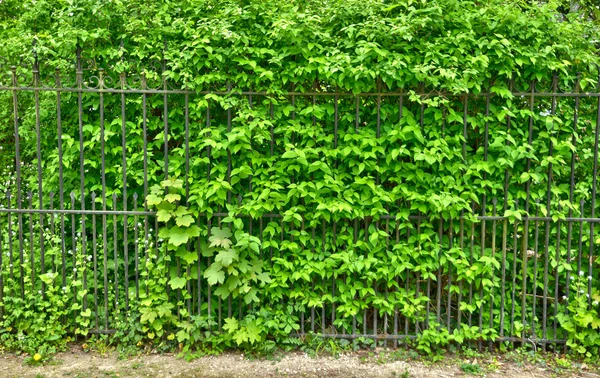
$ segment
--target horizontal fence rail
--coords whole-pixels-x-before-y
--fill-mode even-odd
[[[151,263],[168,252],[166,240],[158,235],[163,223],[145,201],[152,186],[170,178],[182,178],[184,194],[177,204],[199,208],[194,218],[202,233],[183,244],[187,253],[174,256],[167,277],[189,277],[182,288],[165,291],[179,318],[202,316],[207,331],[222,332],[226,318],[240,318],[261,308],[286,310],[293,321],[289,336],[304,337],[308,334],[395,346],[421,337],[427,329],[462,334],[480,348],[494,343],[535,344],[558,351],[568,340],[560,321],[572,297],[585,294],[589,307],[598,306],[598,218],[597,183],[600,90],[582,91],[577,81],[573,91],[560,92],[556,76],[548,88],[538,93],[534,82],[525,92],[507,83],[503,92],[488,88],[479,93],[454,94],[417,88],[413,91],[358,93],[310,90],[274,92],[243,90],[186,90],[170,88],[163,74],[160,88],[149,89],[145,76],[107,80],[102,71],[85,78],[79,53],[74,80],[55,73],[53,87],[41,78],[37,59],[30,73],[15,67],[0,72],[0,100],[9,117],[1,119],[0,238],[0,316],[9,316],[10,298],[25,300],[30,292],[46,297],[61,291],[73,309],[68,322],[90,309],[87,333],[115,333],[118,317],[139,307],[154,280]],[[244,232],[261,242],[257,257],[272,277],[284,271],[287,278],[275,278],[268,298],[256,292],[256,301],[218,294],[223,284],[210,285],[204,274],[216,262],[206,246],[213,228],[230,227],[232,213],[241,220]],[[317,199],[301,194],[320,180],[332,183]],[[437,191],[429,184],[446,179]],[[292,159],[284,171],[274,169]],[[306,269],[306,261],[321,268]],[[440,104],[423,101],[442,98]]]

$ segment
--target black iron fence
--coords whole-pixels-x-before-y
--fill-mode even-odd
[[[234,88],[197,91],[171,88],[166,75],[110,76],[99,67],[84,71],[78,58],[74,75],[66,78],[58,71],[43,78],[36,60],[32,69],[12,67],[0,73],[0,98],[3,102],[2,129],[3,197],[0,201],[0,304],[8,297],[25,297],[27,290],[45,296],[49,285],[61,285],[64,291],[74,290],[69,300],[91,314],[90,333],[113,333],[116,314],[135,306],[148,288],[148,261],[165,250],[159,233],[162,224],[144,202],[151,185],[170,177],[183,178],[186,204],[199,203],[198,226],[208,231],[222,225],[234,205],[247,233],[261,240],[260,257],[269,269],[287,269],[291,278],[279,281],[280,295],[248,304],[239,297],[221,298],[203,276],[213,261],[204,252],[207,233],[188,242],[186,250],[197,253],[193,269],[174,259],[170,275],[177,278],[187,268],[186,297],[179,290],[166,290],[181,316],[202,315],[215,320],[208,328],[221,331],[225,317],[242,317],[267,301],[287,303],[298,327],[289,334],[319,333],[326,337],[384,340],[393,344],[422,335],[425,330],[472,330],[465,338],[546,345],[564,344],[568,335],[560,324],[574,290],[583,290],[590,307],[596,306],[598,217],[597,188],[600,91],[582,91],[580,76],[524,84],[523,90],[513,82],[490,84],[480,93],[457,94],[429,91],[423,85],[410,90],[351,94],[318,83],[310,90],[273,93]],[[348,186],[313,200],[340,210],[328,217],[305,196],[294,202],[281,201],[279,195],[304,190],[315,174],[289,164],[283,169],[299,173],[286,175],[288,186],[257,183],[260,170],[279,165],[290,148],[318,148],[337,151],[323,159],[313,154],[311,162],[324,162],[322,179],[357,184],[349,195],[363,207],[342,203]],[[248,154],[241,158],[232,141],[254,122],[265,122],[260,140],[250,138]],[[383,257],[371,261],[373,246],[379,246],[390,269],[371,280],[365,278]],[[321,270],[303,271],[296,263],[301,255],[322,263]],[[419,199],[410,187],[423,188],[439,180],[439,191],[431,190]],[[394,193],[395,200],[368,204],[374,194]],[[265,164],[247,164],[251,156],[260,156]],[[400,250],[411,259],[405,260],[390,257]],[[232,181],[233,172],[246,169],[248,173]],[[470,188],[455,184],[468,175]],[[369,137],[379,142],[374,146],[360,145]],[[345,262],[343,253],[353,249],[354,256]],[[444,148],[436,148],[435,139],[444,140]],[[568,91],[560,90],[559,83],[572,85]]]

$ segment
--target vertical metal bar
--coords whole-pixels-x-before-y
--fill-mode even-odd
[[[379,93],[376,98],[376,138],[379,139],[380,137],[381,121],[381,96]],[[378,321],[378,309],[374,306],[373,316],[373,320],[374,326],[373,330],[374,338],[374,344],[377,345]],[[375,179],[376,185],[380,185],[380,177],[378,172],[376,170]],[[375,296],[379,295],[378,294],[378,287],[376,279],[374,285]],[[376,221],[375,224],[376,232],[379,232],[380,226],[379,221]],[[376,163],[379,168],[380,165],[380,160],[378,155]],[[380,92],[380,81],[378,81],[378,92]]]
[[[420,108],[419,119],[419,123],[421,130],[422,133],[424,133],[424,118],[425,104],[423,100],[425,85],[422,81],[419,85],[419,90],[420,94],[419,98]]]
[[[16,201],[17,209],[22,210],[21,167],[20,144],[18,105],[17,89],[13,89],[13,106],[14,128],[15,159],[16,171]],[[22,213],[18,211],[17,216],[18,237],[19,243],[19,281],[20,285],[21,299],[24,299],[24,282],[23,259],[24,248],[23,237],[23,224]],[[17,78],[16,67],[13,66],[11,70],[12,72],[12,77],[13,87],[17,88]]]
[[[505,306],[506,278],[507,237],[508,229],[508,220],[506,216],[503,216],[502,246],[501,269],[501,292],[500,315],[500,331],[499,333],[500,337],[504,337],[504,328]],[[507,173],[505,173],[505,189],[504,193],[503,214],[505,214],[507,209],[508,195],[506,187],[508,181],[507,177]]]
[[[14,293],[13,281],[14,279],[14,269],[13,264],[14,266],[13,245],[13,231],[12,227],[13,225],[12,218],[12,214],[10,211],[7,215],[8,231],[8,241],[9,263],[10,293]],[[10,189],[6,191],[7,202],[7,206],[10,210],[11,206],[11,194]]]
[[[473,221],[471,221],[470,236],[470,263],[472,267],[474,260],[474,253],[475,231],[475,225]],[[469,289],[469,304],[472,304],[474,297],[474,290],[476,289],[471,281]],[[472,311],[469,311],[468,321],[469,327],[473,327],[473,315]],[[471,207],[471,212],[473,216],[475,216],[475,202],[472,202]]]
[[[59,202],[60,210],[64,210],[64,184],[63,161],[62,132],[61,107],[61,91],[56,91],[57,111],[57,128],[59,171]],[[63,287],[66,286],[66,249],[65,240],[64,236],[61,240],[62,264],[62,281]],[[65,235],[65,218],[64,213],[61,212],[60,217],[60,221],[61,235]],[[60,74],[60,70],[56,68],[55,77],[56,87],[57,89],[61,88]]]
[[[570,171],[570,179],[569,202],[570,204],[568,212],[568,218],[573,216],[574,197],[575,179],[575,160],[576,154],[573,150],[571,158]],[[580,99],[577,95],[575,101],[573,117],[573,129],[571,139],[571,143],[574,147],[576,143],[576,137],[578,130],[578,118]],[[570,268],[572,263],[571,257],[573,225],[572,221],[567,222],[567,256],[565,257]],[[570,284],[571,272],[569,268],[566,271],[565,297],[569,298],[570,292]],[[581,74],[578,72],[575,87],[575,92],[579,94],[580,88],[580,80]],[[568,306],[565,306],[565,314],[569,314]],[[566,353],[567,349],[566,343],[562,352]]]
[[[416,298],[419,298],[421,294],[420,286],[421,276],[419,271],[417,271],[415,275],[416,290],[415,294]],[[420,215],[421,215],[420,211],[417,211],[417,217],[418,215],[416,229],[417,236],[422,234],[421,233],[421,219]],[[421,330],[420,327],[420,323],[418,319],[418,317],[415,322],[415,334],[419,334]],[[420,241],[421,240],[417,237],[417,243],[418,247],[416,247],[420,250],[421,248]]]
[[[316,307],[314,306],[312,307],[311,308],[311,332],[315,334],[316,325],[315,327],[316,319]],[[311,251],[314,255],[316,248],[316,228],[317,227],[313,226],[311,232],[311,236],[312,246]],[[314,292],[315,288],[315,280],[313,277],[312,282],[312,289]]]
[[[514,336],[515,322],[516,284],[517,268],[517,252],[518,248],[517,243],[518,224],[516,220],[514,223],[513,242],[513,259],[511,291],[511,304],[510,327],[510,331],[509,333],[511,337]],[[515,202],[515,211],[518,211],[519,207],[518,198]],[[512,342],[512,346],[514,347],[514,342]]]
[[[452,264],[450,261],[448,264],[448,280],[447,287],[448,293],[446,315],[446,324],[448,332],[452,333],[451,323],[452,313],[451,309],[452,307]],[[448,249],[453,250],[454,224],[453,223],[454,219],[450,217],[448,234],[449,242]],[[457,304],[460,306],[460,303]]]
[[[230,185],[231,182],[231,177],[232,165],[231,152],[228,147],[227,154],[227,180]],[[232,117],[231,104],[227,110],[227,132],[229,136],[232,130]],[[227,195],[227,202],[231,204],[231,194],[232,196],[231,190],[228,190]],[[228,81],[227,86],[227,92],[230,93],[231,91],[231,85]]]
[[[398,347],[399,323],[399,318],[398,313],[399,311],[398,306],[395,302],[394,307],[393,332],[394,339],[393,342],[393,347],[396,348]],[[397,246],[400,242],[399,222],[397,220],[394,224],[395,234],[396,235],[395,239],[395,243]],[[400,276],[396,276],[396,286],[395,290],[400,290]]]
[[[249,216],[248,219],[248,231],[250,235],[253,235],[253,217]],[[249,178],[248,189],[248,193],[252,193],[253,187],[253,176],[254,175],[250,174],[248,180]],[[251,94],[248,97],[249,109],[252,110],[253,108],[253,98]],[[239,304],[239,310],[240,308],[239,316],[241,319],[242,315],[241,297],[238,298]],[[249,151],[252,151],[252,136],[249,139]],[[252,170],[252,161],[250,160],[247,162]],[[249,308],[251,308],[252,304],[248,304]],[[240,201],[240,205],[242,196],[240,195]]]
[[[353,222],[353,241],[352,245],[353,249],[355,249],[357,244],[358,238],[358,219],[354,217]],[[351,332],[352,336],[356,335],[357,327],[357,318],[355,313],[352,318],[352,328]],[[356,339],[353,339],[353,348],[356,348],[357,344],[357,343]],[[356,271],[353,276],[353,280],[357,282],[357,276]],[[356,295],[357,294],[353,295],[353,300],[356,300]]]
[[[83,74],[81,64],[81,47],[77,45],[76,54],[76,83],[78,91],[77,93],[78,113],[79,143],[79,163],[80,167],[79,171],[80,179],[80,196],[81,210],[84,212],[86,208],[85,197],[85,181],[84,177],[85,171],[84,146],[83,125],[82,85],[82,76]],[[86,216],[83,212],[81,222],[81,249],[82,256],[86,256],[87,231],[86,222]],[[87,273],[82,271],[84,290],[87,291]],[[87,310],[87,295],[85,295],[83,299],[83,309]]]
[[[465,94],[463,97],[463,116],[462,151],[462,159],[465,166],[464,170],[466,170],[467,161],[466,150],[467,137],[468,115],[468,96]],[[465,228],[464,221],[464,210],[461,213],[461,225],[460,223],[461,231],[461,249],[465,250],[464,249],[465,245],[464,244]],[[468,302],[469,306],[472,302],[473,283],[469,281],[469,287]],[[468,324],[470,328],[472,325],[472,315],[470,309],[467,316],[468,318]],[[460,328],[461,320],[461,311],[459,305],[458,322]],[[462,279],[460,285],[460,291],[459,300],[462,299]],[[469,262],[472,266],[473,260],[472,251],[469,258]]]
[[[134,225],[134,261],[135,277],[134,275],[135,283],[135,297],[136,301],[139,300],[139,232],[138,228],[142,225],[138,224],[139,216],[135,215],[133,223]],[[133,197],[133,209],[137,211],[138,209],[138,204],[137,202],[138,198],[138,194],[134,192]]]
[[[77,260],[77,244],[76,223],[75,214],[71,212],[71,249],[69,252],[72,256],[72,281],[77,280],[78,278],[78,274],[76,262]],[[71,190],[70,197],[70,209],[75,211],[75,193]],[[73,286],[73,302],[76,302],[77,294],[77,287]],[[63,239],[64,237],[67,235],[63,235]]]
[[[535,228],[534,235],[533,270],[533,274],[532,293],[533,297],[532,302],[532,314],[531,329],[532,335],[536,336],[536,320],[537,290],[538,266],[539,239],[539,223],[536,219],[534,222]],[[539,198],[536,202],[536,207],[535,216],[538,217],[539,215]],[[522,289],[525,290],[526,288]]]
[[[102,208],[103,212],[102,217],[102,236],[103,253],[104,301],[104,310],[105,314],[104,325],[105,329],[108,329],[108,265],[107,226],[107,216],[105,212],[107,209],[106,170],[105,147],[105,135],[104,112],[104,95],[102,90],[104,85],[103,78],[104,72],[101,67],[99,70],[99,98],[100,128],[101,162],[101,181],[102,191],[101,195],[102,199]]]
[[[197,273],[197,294],[196,298],[197,302],[197,315],[201,316],[202,293],[202,276],[201,261],[202,263],[201,238],[198,236],[196,245],[197,251],[198,260],[196,265]],[[198,217],[197,222],[198,227],[202,227],[201,223],[201,219],[202,218]]]
[[[429,328],[430,313],[431,299],[431,292],[430,294],[431,286],[431,278],[428,274],[426,286],[426,296],[428,297],[428,301],[426,303],[426,315],[424,325],[425,329]],[[419,123],[421,131],[424,135],[424,117],[425,105],[423,101],[424,88],[424,84],[422,81],[420,84],[420,92],[421,96],[419,98],[420,107],[419,116]]]
[[[34,243],[33,218],[33,213],[30,211],[29,216],[29,259],[31,270],[30,274],[31,282],[31,287],[32,293],[35,293],[35,266]],[[27,191],[27,195],[28,209],[33,209],[32,198],[33,195],[31,191]]]
[[[484,162],[488,162],[489,129],[489,120],[488,122],[490,105],[490,91],[488,87],[486,98],[485,107],[485,116],[484,139]],[[481,257],[485,256],[486,228],[486,221],[484,218],[481,225]],[[487,191],[483,191],[481,211],[482,215],[486,215],[487,199]],[[479,312],[479,319],[480,333],[483,329],[482,324],[483,308],[481,308]],[[480,300],[483,300],[483,283],[480,284]],[[483,180],[487,181],[487,173],[484,169],[483,176]],[[478,343],[479,350],[481,350],[482,346],[481,338]],[[493,295],[490,299],[493,304]]]
[[[321,225],[322,232],[321,241],[321,250],[323,255],[325,254],[326,250],[325,251],[326,241],[326,233],[325,222],[326,221],[322,220]],[[321,330],[322,334],[326,333],[325,328],[326,330],[325,319],[325,304],[324,302],[321,308]],[[322,282],[323,286],[323,290],[325,290],[325,280],[323,277]],[[282,232],[283,230],[283,221],[282,223]],[[283,231],[282,233],[282,240],[283,238]]]
[[[398,347],[399,321],[399,311],[398,306],[396,303],[394,306],[394,334],[393,347],[396,348]],[[398,121],[399,125],[402,121],[403,111],[403,97],[404,96],[400,95],[398,105]],[[395,223],[396,237],[396,244],[400,244],[400,231],[399,222],[398,219]],[[408,331],[408,325],[406,317],[405,319],[405,328],[406,334]],[[398,284],[397,290],[399,290],[400,286],[399,284],[400,278],[397,276],[396,280]],[[408,271],[406,271],[407,281],[408,283]],[[398,203],[399,206],[399,200]]]
[[[98,291],[97,268],[97,250],[96,217],[95,213],[96,200],[96,196],[95,192],[92,192],[91,195],[92,223],[92,241],[93,245],[92,249],[93,255],[93,271],[94,293],[94,302],[95,324],[95,330],[99,329],[99,318],[98,295]]]
[[[231,155],[231,149],[227,147],[227,181],[230,185],[231,183],[232,160]],[[226,111],[227,115],[227,135],[230,135],[232,130],[232,114],[231,105],[230,103]],[[227,299],[228,303],[228,317],[231,318],[232,316],[232,298],[230,294]],[[227,194],[227,203],[231,205],[232,197],[232,191],[228,189]],[[227,82],[227,92],[230,93],[232,88],[231,87],[231,82]],[[221,322],[221,317],[219,317],[219,325]],[[283,221],[282,223],[282,229],[283,227]]]
[[[508,195],[509,175],[508,166],[504,173],[504,187],[503,214],[502,247],[502,255],[501,268],[502,272],[501,283],[501,292],[500,315],[500,337],[504,337],[504,330],[506,290],[506,270],[507,248],[508,224],[508,219],[505,215],[508,208]],[[510,135],[511,127],[511,115],[506,115],[507,125],[507,135]],[[509,81],[509,89],[512,93],[514,82],[511,78]],[[505,143],[508,148],[510,142],[507,137],[507,139]]]
[[[119,298],[119,284],[118,286],[119,278],[119,268],[118,259],[119,255],[118,250],[118,244],[117,221],[117,216],[115,213],[113,216],[113,247],[114,269],[114,279],[115,307],[115,314],[118,310]],[[117,198],[116,193],[112,193],[112,202],[113,210],[117,210]]]
[[[547,219],[545,226],[545,242],[544,265],[544,279],[543,302],[543,313],[542,338],[546,340],[547,332],[547,325],[548,321],[547,317],[549,281],[548,272],[549,274],[549,265],[550,231],[550,221]],[[553,171],[552,169],[553,165],[551,161],[548,163],[547,178],[547,183],[546,214],[547,218],[551,216],[552,177]],[[548,156],[552,157],[554,148],[551,136],[551,134],[554,129],[554,120],[552,123],[552,130],[550,130],[549,141],[548,140],[549,146]],[[556,96],[552,95],[551,111],[551,115],[554,116],[556,112]],[[553,93],[556,95],[558,78],[555,74],[553,80]],[[546,342],[541,346],[544,352],[546,349]],[[559,223],[557,227],[561,227]]]
[[[274,128],[273,123],[271,123],[270,130],[270,156],[271,158],[274,154]],[[269,106],[270,110],[270,120],[273,121],[274,119],[274,106],[271,102]]]
[[[331,316],[331,324],[330,328],[331,328],[333,334],[337,334],[335,327],[335,316],[336,308],[335,295],[336,287],[335,272],[332,272],[332,293]],[[332,254],[336,252],[337,248],[337,225],[334,220],[333,227],[333,232],[332,245],[333,247]]]
[[[483,314],[482,316],[483,310],[483,281],[478,285],[480,286],[479,295],[479,299],[481,302],[481,306],[478,312],[478,321],[479,331],[481,335],[483,332]],[[481,234],[480,249],[481,257],[485,257],[485,242],[486,226],[486,222],[484,218],[481,224]],[[481,213],[484,217],[486,214],[486,207],[485,203],[486,199],[485,193],[483,196]],[[478,348],[481,352],[482,346],[482,341],[483,340],[479,339],[477,345],[478,343]]]
[[[123,274],[124,278],[125,309],[129,310],[129,269],[128,238],[128,217],[127,213],[128,209],[127,178],[127,148],[126,144],[127,138],[126,111],[126,103],[125,92],[121,92],[121,127],[122,161],[122,174],[123,186],[122,190],[123,198],[122,197],[124,215],[123,213],[123,246],[124,268]],[[123,71],[120,76],[121,83],[121,87],[124,91],[126,87],[126,77]]]
[[[169,176],[169,170],[168,172],[169,164],[169,148],[168,144],[169,140],[168,112],[168,96],[167,92],[168,88],[167,79],[165,74],[166,70],[166,60],[164,56],[167,48],[167,43],[164,39],[164,47],[162,65],[162,81],[164,93],[163,98],[163,114],[164,136],[164,167],[165,181]]]
[[[441,308],[442,286],[442,264],[440,264],[438,268],[436,287],[437,285],[436,304],[436,321],[437,325],[436,326],[439,331],[441,324]],[[439,240],[438,263],[442,255],[443,245],[443,217],[440,216],[439,223],[439,227],[438,234]]]
[[[35,114],[36,149],[37,165],[38,206],[40,210],[43,209],[43,190],[41,146],[40,105],[39,92],[38,88],[40,84],[39,65],[37,53],[35,47],[37,43],[34,38],[34,46],[33,50],[34,56],[33,76],[34,90]],[[45,274],[45,263],[44,216],[42,212],[39,215],[40,264],[41,274]],[[42,280],[42,297],[45,298],[46,294],[46,285]]]
[[[207,285],[207,313],[209,321],[209,331],[212,331],[212,287],[209,285]],[[207,149],[208,166],[207,169],[207,179],[209,183],[211,179],[211,166],[212,162],[211,153],[211,148],[208,144]],[[206,117],[206,128],[210,131],[211,123],[210,106],[210,102],[211,101],[207,100]],[[212,224],[212,219],[208,217],[207,222],[207,238],[211,237],[210,236],[210,232]],[[210,267],[212,258],[208,257],[207,262],[207,267]]]
[[[355,97],[355,132],[357,133],[359,128],[360,118],[360,99],[359,101],[360,96],[358,93]]]
[[[55,220],[56,216],[53,212],[49,214],[50,220],[50,231],[51,235],[55,235]],[[55,195],[53,191],[49,191],[49,208],[52,212],[54,209],[54,195]],[[55,263],[56,258],[53,254],[52,256],[51,267],[51,271],[54,272],[59,273],[57,272],[56,261]]]
[[[584,225],[583,221],[580,221],[579,224],[580,234],[579,232],[578,253],[578,259],[577,272],[581,272],[582,270],[583,240],[583,231]],[[580,203],[580,216],[584,218],[584,208],[585,200],[581,198]]]
[[[457,307],[457,329],[460,330],[462,325],[462,312],[461,307],[463,292],[463,281],[462,279],[458,281],[459,287],[457,302],[458,306]],[[464,210],[461,210],[461,213],[459,223],[459,242],[460,248],[464,253]]]
[[[555,283],[554,292],[554,298],[553,329],[553,339],[556,340],[557,338],[557,317],[559,301],[559,295],[558,297],[559,287],[559,276],[558,267],[560,264],[560,250],[561,244],[560,240],[561,236],[561,222],[559,218],[556,223],[557,229],[556,240],[556,244],[555,259],[556,265],[554,269],[554,279]],[[558,211],[561,212],[561,206],[559,205]]]
[[[335,274],[332,274],[332,302],[331,326],[335,334],[336,306],[335,301],[336,285]],[[337,149],[338,133],[338,98],[337,94],[334,98],[334,149]],[[336,228],[337,224],[334,220],[333,229],[333,245],[334,249],[331,253],[336,253],[337,249],[337,230]],[[334,163],[336,170],[338,167],[338,162],[336,157],[336,161]],[[345,328],[343,328],[343,332],[345,333]],[[304,217],[303,219],[303,225],[304,223]]]
[[[598,98],[597,107],[597,115],[595,132],[594,151],[593,171],[592,176],[591,218],[595,218],[596,207],[597,187],[598,164],[599,146],[600,124],[600,98]],[[595,242],[594,237],[595,222],[589,222],[590,230],[589,247],[588,276],[593,278],[592,265],[594,257]],[[588,306],[591,306],[592,300],[592,281],[588,279]],[[599,70],[598,87],[600,90],[600,72]]]
[[[389,244],[390,240],[389,233],[389,225],[390,221],[388,217],[385,222],[386,242],[386,251],[389,251]],[[384,323],[383,334],[388,336],[388,312],[385,310],[383,319]],[[386,282],[388,283],[384,283],[384,300],[388,303],[388,299],[390,282]],[[387,214],[390,214],[389,206],[386,207]],[[389,345],[388,340],[386,340],[385,345],[386,349]]]
[[[147,94],[144,92],[142,96],[142,109],[143,155],[143,195],[144,211],[148,211],[148,205],[146,199],[148,195],[148,150],[147,141],[148,137],[147,132]],[[150,253],[148,233],[149,235],[149,219],[148,215],[144,215],[144,266],[146,270],[146,282],[145,287],[146,295],[149,295],[149,289],[148,282],[149,278],[148,263],[148,254]],[[143,90],[147,89],[147,83],[145,73],[142,73],[141,78],[141,86]]]
[[[489,317],[490,315],[489,324],[490,329],[494,329],[494,308],[495,292],[494,288],[496,275],[494,270],[494,266],[492,264],[491,271],[492,269],[490,280],[491,278],[492,284],[490,290],[491,291],[490,300],[490,310]],[[491,258],[495,260],[496,241],[496,237],[497,221],[494,219],[492,222],[492,227],[491,250]],[[493,198],[492,203],[493,207],[492,214],[495,218],[497,215],[497,198]],[[493,342],[490,340],[487,347],[491,350],[493,346]]]
[[[189,209],[189,201],[190,179],[189,175],[190,169],[190,157],[189,134],[189,95],[186,93],[184,96],[184,116],[185,138],[185,204]],[[191,279],[187,279],[187,285],[188,299],[186,300],[188,311],[188,316],[191,315],[191,296],[192,292],[191,283]],[[191,277],[191,268],[188,263],[186,270],[187,270],[187,277]],[[188,241],[187,245],[187,249],[190,250],[190,244]],[[198,280],[201,278],[198,276]]]
[[[0,322],[4,317],[4,278],[5,272],[3,263],[4,249],[3,242],[4,244],[4,238],[0,236]],[[2,221],[3,217],[0,217],[0,231],[3,227]]]
[[[367,309],[365,308],[363,312],[363,334],[367,336],[368,331],[367,328]],[[366,242],[368,242],[368,219],[364,219],[364,237]],[[365,282],[365,287],[367,286],[367,282]]]
[[[407,315],[405,315],[404,330],[404,334],[405,338],[404,342],[406,347],[408,347],[409,333],[410,324],[409,323],[409,319]],[[411,284],[410,275],[411,277],[409,270],[407,269],[405,274],[406,278],[405,287],[406,293],[408,293],[410,289]],[[410,236],[412,224],[410,224],[410,220],[408,220],[409,224],[409,226],[407,229],[407,234],[406,238],[407,242],[410,240]],[[407,201],[406,205],[410,210],[410,206],[408,202]],[[416,279],[415,282],[416,284]]]
[[[355,97],[355,123],[354,132],[358,133],[360,118],[360,104],[359,93]],[[357,244],[358,238],[358,220],[356,217],[354,220],[354,226],[353,247],[355,248]],[[356,335],[357,329],[357,320],[356,315],[354,317],[353,315],[352,334],[353,336]],[[367,328],[366,327],[366,310],[363,310],[363,329]],[[353,347],[356,348],[357,344],[357,340],[353,338]],[[354,277],[356,280],[356,272]],[[367,332],[363,332],[364,335]]]

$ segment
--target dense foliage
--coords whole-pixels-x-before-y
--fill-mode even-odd
[[[165,88],[190,90],[165,96],[161,93],[64,92],[0,90],[0,163],[7,171],[0,187],[12,193],[0,202],[5,207],[26,206],[155,210],[156,216],[0,214],[4,316],[0,337],[7,346],[31,350],[60,344],[64,337],[112,328],[122,344],[220,348],[296,344],[293,333],[358,334],[400,332],[418,336],[417,347],[429,353],[451,341],[495,340],[498,336],[566,339],[575,352],[592,355],[600,344],[596,261],[600,227],[561,221],[568,215],[590,217],[595,164],[597,99],[524,95],[529,92],[592,91],[598,85],[596,29],[582,17],[560,18],[555,3],[514,7],[496,0],[483,4],[465,0],[386,2],[366,0],[310,1],[38,1],[34,3],[5,0],[0,9],[0,85],[102,88]],[[21,195],[18,203],[13,99],[18,101]],[[523,221],[526,214],[552,217],[551,221]],[[477,221],[474,215],[504,215],[485,222]],[[36,56],[41,76],[32,75]]]

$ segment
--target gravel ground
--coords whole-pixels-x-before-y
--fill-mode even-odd
[[[599,374],[586,367],[567,370],[542,364],[534,365],[508,361],[501,357],[472,359],[464,359],[447,358],[442,363],[430,364],[420,361],[385,360],[362,353],[345,354],[338,357],[310,357],[303,353],[290,353],[280,357],[276,360],[259,360],[246,358],[243,354],[229,353],[217,356],[204,357],[188,362],[171,355],[147,355],[120,360],[116,354],[102,356],[96,353],[87,353],[74,350],[70,352],[60,353],[43,366],[30,366],[24,363],[24,357],[10,354],[0,355],[0,378],[22,377],[41,378],[62,377],[85,378],[130,377],[134,378],[149,377],[183,378],[194,377],[338,377],[350,378],[369,377],[411,378],[416,377],[454,377],[479,376],[501,378],[530,377],[573,377],[600,378]],[[465,364],[479,367],[470,375],[465,373]]]

